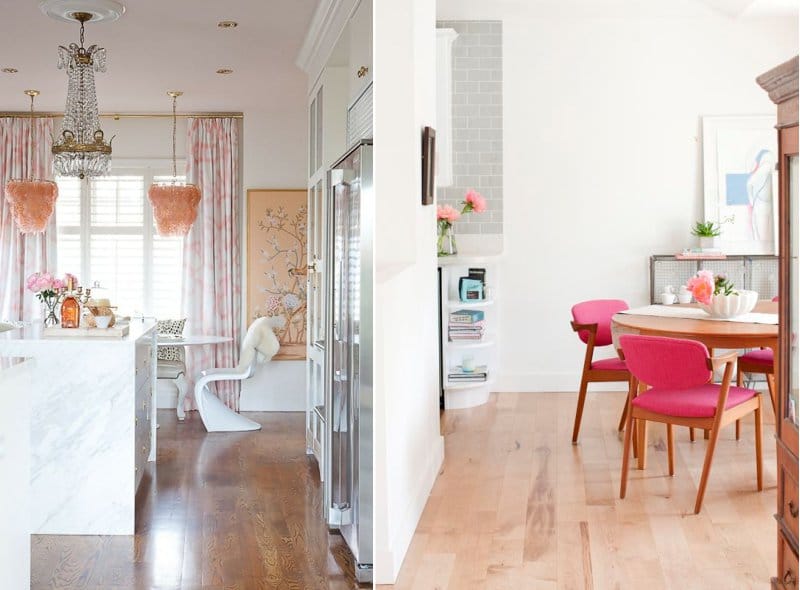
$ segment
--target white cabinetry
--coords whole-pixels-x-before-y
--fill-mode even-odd
[[[441,367],[445,409],[467,408],[483,404],[489,399],[496,369],[496,332],[498,323],[495,303],[496,291],[494,287],[496,279],[495,266],[489,257],[463,257],[439,258],[441,273]],[[461,301],[459,294],[459,281],[461,277],[466,277],[470,268],[486,269],[486,291],[483,299],[474,301]],[[479,338],[458,339],[457,332],[465,327],[478,329],[475,324],[451,322],[451,316],[457,312],[480,317],[482,332]],[[479,374],[485,372],[487,377],[481,380]]]
[[[368,0],[362,0],[350,20],[345,34],[348,34],[349,46],[348,72],[349,90],[349,104],[354,103],[372,81],[372,2]]]

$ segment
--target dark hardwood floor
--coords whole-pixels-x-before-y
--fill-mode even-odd
[[[263,425],[262,431],[243,433],[206,433],[196,412],[188,413],[185,423],[178,423],[173,411],[160,410],[157,470],[152,462],[137,495],[137,533],[133,536],[61,536],[39,535],[32,537],[32,589],[262,590],[275,590],[357,589],[351,555],[340,535],[329,532],[321,517],[322,491],[315,460],[305,454],[303,413],[248,413]]]

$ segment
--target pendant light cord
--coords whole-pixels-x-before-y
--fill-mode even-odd
[[[33,128],[35,123],[34,114],[34,94],[30,94],[30,98],[31,104],[30,109],[31,113],[29,129],[30,134],[29,149],[29,180],[32,181],[34,180],[34,164],[33,159],[34,155],[33,142],[34,133],[33,132]]]
[[[172,149],[173,171],[173,183],[177,182],[176,152],[176,108],[177,96],[173,96],[173,115],[172,138]]]

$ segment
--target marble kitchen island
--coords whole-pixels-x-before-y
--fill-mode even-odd
[[[155,323],[132,321],[129,335],[122,338],[43,336],[41,323],[0,333],[0,356],[27,359],[23,366],[15,365],[17,374],[22,372],[28,391],[0,391],[0,395],[28,395],[30,405],[29,466],[30,474],[29,489],[30,533],[38,534],[133,535],[135,522],[135,495],[147,462],[155,459],[156,441],[154,392],[156,360]]]

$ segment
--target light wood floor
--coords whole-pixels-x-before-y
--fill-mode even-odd
[[[157,466],[142,483],[137,498],[136,534],[132,536],[61,536],[37,535],[32,537],[31,589],[150,590],[351,590],[357,589],[352,558],[340,534],[331,534],[322,518],[322,492],[315,460],[305,454],[304,413],[247,413],[264,426],[259,432],[207,434],[196,411],[187,413],[186,423],[178,423],[173,410],[159,410]]]
[[[776,567],[776,467],[773,417],[768,397],[764,395],[764,491],[757,493],[752,418],[743,423],[741,441],[734,441],[733,425],[721,433],[701,514],[692,515],[706,444],[701,433],[694,444],[689,442],[688,429],[676,429],[676,474],[668,477],[664,426],[650,425],[647,470],[631,472],[625,501],[619,498],[622,441],[615,430],[625,394],[597,393],[588,395],[579,446],[570,443],[576,395],[562,394],[495,394],[487,405],[478,408],[444,412],[442,422],[446,448],[444,465],[432,492],[395,586],[395,590],[666,589],[688,590],[693,588],[736,590],[755,588],[766,590]]]

